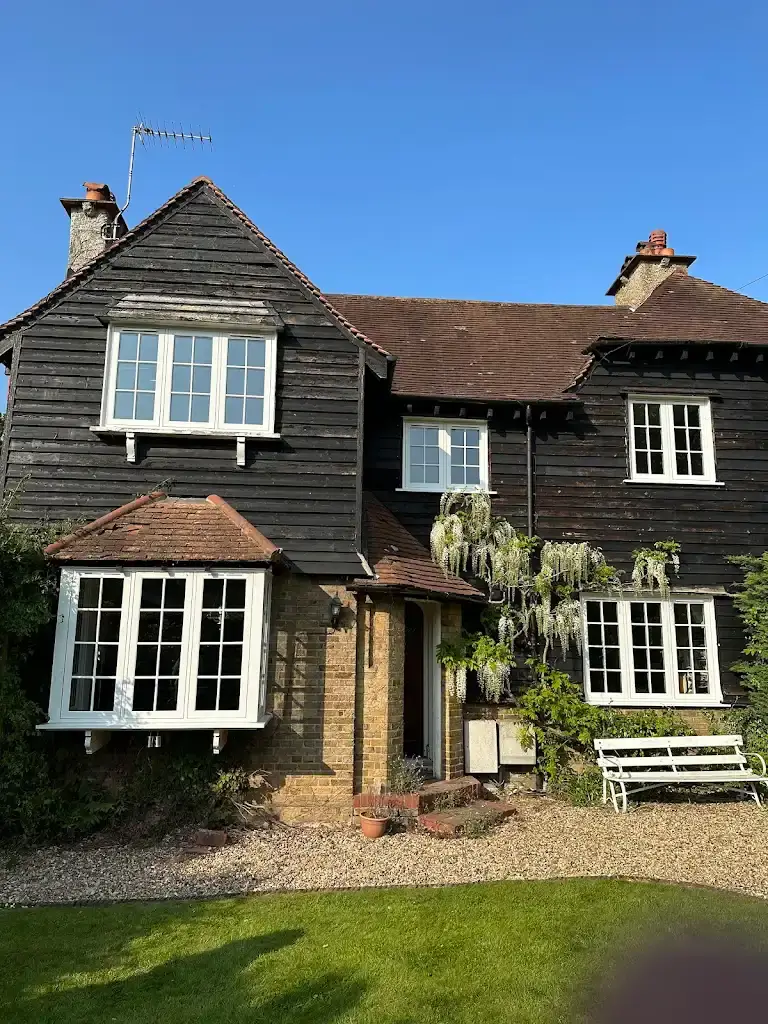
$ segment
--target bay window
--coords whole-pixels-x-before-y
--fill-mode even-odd
[[[265,646],[267,641],[270,574],[263,570],[108,570],[64,568],[62,575],[49,715],[51,726],[65,728],[257,727],[264,717]]]
[[[403,423],[403,489],[422,491],[473,490],[487,490],[489,486],[487,422],[435,420],[418,421],[405,419]]]
[[[276,343],[276,331],[266,330],[258,336],[244,336],[205,330],[175,329],[155,330],[113,326],[109,332],[100,429],[123,429],[127,432],[191,433],[256,436],[271,435],[274,430]]]
[[[589,703],[625,705],[672,705],[687,706],[720,705],[722,701],[719,678],[714,603],[712,597],[686,597],[648,600],[644,599],[585,596],[583,600],[584,660],[585,694]]]

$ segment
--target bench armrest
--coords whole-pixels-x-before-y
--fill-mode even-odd
[[[617,760],[605,754],[601,754],[600,757],[601,767],[603,770],[608,769],[615,771],[620,775],[623,775],[624,773],[621,763]]]
[[[762,773],[764,776],[768,774],[768,770],[766,767],[766,762],[762,755],[758,753],[752,752],[745,752],[745,757],[753,757],[758,759],[762,767]]]

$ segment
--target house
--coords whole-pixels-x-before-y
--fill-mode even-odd
[[[9,408],[0,468],[4,491],[18,490],[14,514],[24,521],[76,519],[78,527],[47,550],[62,572],[47,729],[83,736],[88,750],[141,743],[231,745],[243,763],[275,773],[278,805],[286,818],[344,819],[360,789],[385,779],[392,757],[426,757],[436,778],[463,773],[463,719],[505,717],[509,707],[457,703],[449,694],[433,648],[475,618],[484,597],[470,582],[441,572],[430,560],[427,538],[442,492],[453,487],[490,490],[496,510],[520,529],[550,539],[589,540],[625,571],[636,547],[671,537],[682,543],[683,560],[669,599],[593,594],[584,603],[587,647],[570,668],[590,701],[623,707],[670,706],[690,715],[730,705],[740,693],[730,668],[744,642],[728,591],[739,575],[727,556],[768,549],[768,388],[764,358],[768,337],[768,306],[689,275],[694,257],[677,255],[657,231],[625,260],[608,292],[614,305],[568,306],[323,294],[211,180],[199,177],[130,231],[107,187],[89,183],[85,198],[62,200],[72,222],[68,276],[53,292],[0,328],[0,357],[10,370]]]

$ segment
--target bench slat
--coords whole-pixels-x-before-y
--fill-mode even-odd
[[[652,755],[644,757],[640,756],[635,757],[613,756],[607,754],[603,757],[598,757],[598,764],[610,767],[637,767],[644,766],[650,769],[658,767],[677,765],[736,764],[747,764],[747,758],[742,754],[716,755]]]
[[[634,749],[685,748],[731,746],[743,746],[743,740],[741,735],[732,735],[728,736],[701,736],[679,737],[625,738],[612,739],[601,738],[594,741],[595,749],[607,752],[613,750]]]
[[[694,782],[723,782],[727,781],[740,782],[760,781],[768,785],[768,779],[749,771],[695,771],[673,772],[666,771],[652,772],[630,772],[620,775],[616,772],[607,771],[607,777],[615,781],[632,782],[643,782],[654,781],[675,783]]]

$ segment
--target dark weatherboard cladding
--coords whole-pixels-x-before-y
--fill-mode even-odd
[[[232,504],[304,571],[338,575],[360,574],[359,546],[360,490],[357,455],[363,355],[361,345],[349,337],[312,293],[238,219],[214,190],[201,180],[148,229],[100,262],[98,268],[27,327],[20,326],[15,357],[13,409],[7,451],[6,488],[21,487],[16,515],[27,520],[75,518],[89,520],[161,485],[174,496],[200,498],[215,492]],[[124,438],[95,435],[89,428],[99,423],[107,332],[104,314],[128,294],[145,292],[268,302],[285,324],[278,337],[275,439],[248,439],[245,468],[237,468],[233,438],[138,437],[136,464],[128,463]]]

